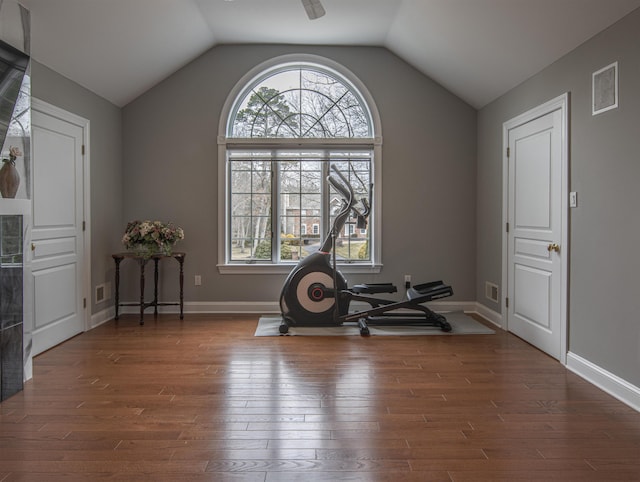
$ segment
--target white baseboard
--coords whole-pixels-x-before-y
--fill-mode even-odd
[[[25,382],[32,379],[33,377],[33,359],[31,356],[27,357],[24,363],[23,381]]]
[[[478,314],[493,324],[498,328],[504,330],[502,314],[494,311],[484,305],[476,302],[475,305],[475,309],[470,311]]]
[[[110,320],[114,319],[115,315],[115,307],[111,307],[96,313],[92,315],[90,320],[88,329],[92,329]]]
[[[205,314],[272,314],[280,312],[279,303],[275,302],[261,302],[233,301],[231,302],[185,302],[183,308],[185,314],[191,313],[196,314],[200,313]],[[171,305],[169,306],[158,306],[158,312],[162,314],[174,314],[179,313],[179,305]],[[135,314],[140,312],[139,307],[133,306],[125,306],[120,308],[120,314]],[[152,314],[152,310],[146,309],[145,316]],[[115,318],[115,312],[112,308],[111,319]]]
[[[212,313],[227,314],[231,313],[244,314],[271,314],[280,313],[280,307],[278,302],[261,302],[231,301],[229,302],[185,302],[184,307],[185,313]],[[179,312],[178,306],[172,306],[170,312],[175,313]]]
[[[229,302],[184,302],[184,313],[223,314],[275,314],[280,313],[280,307],[278,302],[260,302],[233,301]],[[426,304],[434,311],[439,312],[457,311],[476,312],[481,314],[478,308],[479,305],[475,302],[464,302],[434,301]],[[92,316],[92,328],[115,317],[115,310],[112,308]],[[175,305],[157,307],[159,313],[169,313],[174,314],[179,312],[179,307]],[[139,308],[135,306],[125,306],[120,309],[120,314],[132,314],[139,313]],[[355,309],[365,309],[369,306],[364,303],[354,303]],[[106,316],[110,316],[110,318],[102,319]],[[145,315],[151,312],[148,310]]]
[[[635,386],[602,368],[572,352],[568,352],[566,368],[578,375],[629,406],[637,411],[640,411],[640,388]]]
[[[202,313],[223,314],[227,313],[242,314],[262,313],[267,314],[280,313],[279,302],[261,302],[234,301],[230,302],[184,302],[184,313]],[[439,312],[461,311],[479,314],[498,326],[501,326],[502,315],[476,302],[452,301],[434,301],[427,304],[433,310]],[[95,327],[115,317],[114,307],[110,308],[92,315],[91,327]],[[176,305],[161,306],[157,309],[161,313],[178,313],[180,308]],[[139,308],[135,306],[125,306],[120,309],[120,314],[134,314],[139,312]],[[362,309],[368,305],[362,303]]]

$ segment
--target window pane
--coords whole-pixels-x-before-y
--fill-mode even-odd
[[[253,259],[260,260],[270,261],[272,259],[271,250],[271,238],[255,238],[256,246],[254,250]]]
[[[231,223],[231,228],[232,234],[231,238],[232,248],[232,259],[245,259],[250,257],[252,245],[250,237],[251,229],[251,217],[243,216],[233,216]]]
[[[300,174],[298,170],[288,170],[284,169],[286,170],[281,170],[280,178],[281,188],[281,192],[286,193],[296,193],[300,192]]]
[[[304,194],[301,196],[302,202],[302,206],[304,210],[307,215],[311,215],[320,216],[321,208],[321,195],[317,194]]]
[[[251,193],[251,171],[240,171],[234,170],[231,174],[232,179],[231,184],[232,193]]]
[[[266,162],[254,162],[252,177],[252,191],[266,193],[270,192],[271,188],[271,167],[270,163]]]
[[[300,248],[301,243],[300,238],[290,234],[288,235],[281,236],[280,259],[285,261],[289,260],[296,261],[300,258]]]
[[[262,259],[271,260],[271,247],[270,243],[271,233],[271,162],[267,160],[255,160],[237,159],[231,161],[230,184],[231,184],[230,211],[229,258],[233,261],[246,261],[254,259]],[[253,157],[255,153],[243,153],[248,157]]]
[[[351,88],[332,75],[318,70],[303,68],[294,68],[269,75],[255,83],[245,94],[232,122],[231,137],[266,138],[333,138],[372,137],[369,115],[359,98]]]
[[[291,159],[297,157],[304,159],[297,161],[283,161],[278,163],[281,196],[279,207],[281,243],[280,250],[280,259],[284,261],[290,260],[294,261],[301,258],[318,249],[320,244],[320,236],[312,233],[314,223],[318,226],[322,223],[322,187],[324,163],[318,160],[305,160],[304,158],[313,158],[319,156],[320,152],[300,152],[291,151],[279,154]]]
[[[270,219],[266,217],[242,216],[234,216],[231,220],[231,228],[232,232],[231,243],[231,260],[265,259],[270,260],[271,258],[270,249],[271,251],[270,236],[271,232],[270,225]]]
[[[321,244],[320,221],[320,215],[316,216],[305,216],[301,218],[302,228],[303,226],[302,245],[302,258],[314,252],[319,250]]]
[[[232,198],[231,202],[232,208],[232,216],[251,215],[251,193],[246,194],[232,194]]]
[[[370,252],[370,231],[365,227],[358,227],[358,219],[352,212],[336,240],[336,254],[338,259],[344,261],[367,261],[371,259]],[[365,207],[362,203],[362,199],[366,199],[369,203],[371,173],[363,168],[368,164],[364,160],[354,163],[343,161],[334,162],[349,181],[354,191],[356,200],[355,208],[361,213],[365,212]],[[342,210],[342,195],[331,187],[330,192],[330,221],[332,224],[336,216]],[[354,170],[355,164],[360,169]]]
[[[270,195],[260,194],[254,194],[252,198],[252,215],[257,216],[268,216],[270,211],[271,198]]]
[[[293,215],[289,216],[281,216],[280,233],[281,236],[285,236],[296,237],[301,234],[301,230],[300,217],[296,216],[297,212],[296,210],[290,210],[289,213]]]
[[[321,164],[317,162],[303,162],[298,165],[308,170],[295,172],[289,171],[281,175],[281,183],[288,181],[294,176],[298,176],[300,189],[296,194],[289,192],[280,195],[280,230],[282,238],[281,242],[280,255],[280,260],[295,260],[303,258],[318,249],[320,244],[319,227],[322,221],[321,213],[322,209],[322,198],[320,190]],[[286,186],[281,184],[281,190],[291,191],[292,183],[288,182]],[[312,233],[315,225],[316,233],[311,235],[305,233]]]

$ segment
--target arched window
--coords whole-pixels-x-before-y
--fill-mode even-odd
[[[372,138],[372,127],[368,108],[357,91],[334,73],[320,66],[307,64],[280,65],[273,72],[268,71],[259,77],[244,90],[235,107],[229,123],[229,138]]]
[[[238,267],[258,267],[262,273],[266,267],[290,266],[319,248],[341,206],[340,195],[325,181],[334,163],[349,180],[358,198],[370,198],[372,185],[376,185],[374,209],[369,220],[369,228],[357,227],[355,219],[349,219],[336,241],[337,262],[364,270],[378,269],[380,249],[375,227],[379,222],[380,200],[376,165],[380,163],[379,119],[369,94],[357,79],[344,68],[326,59],[313,56],[284,56],[261,65],[245,76],[230,95],[223,111],[219,140],[221,215],[225,222],[224,237],[220,236],[219,266],[235,273]]]

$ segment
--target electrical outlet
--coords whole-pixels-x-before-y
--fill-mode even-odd
[[[577,192],[570,192],[569,195],[569,206],[572,208],[574,208],[578,206]]]
[[[411,286],[411,275],[404,275],[405,289],[409,289]]]
[[[195,275],[194,282],[195,282],[195,286],[200,286],[202,284],[202,280],[201,275]]]

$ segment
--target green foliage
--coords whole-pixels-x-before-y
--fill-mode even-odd
[[[369,253],[369,245],[367,240],[360,248],[358,251],[358,259],[368,259],[370,258]]]
[[[284,243],[281,247],[281,251],[280,253],[281,259],[292,259],[293,254],[292,254],[295,249],[290,246],[291,245]]]
[[[267,260],[271,259],[271,240],[262,240],[257,246],[254,252],[254,258],[257,259]],[[284,241],[281,246],[280,251],[281,255],[281,259],[292,259],[293,253],[294,251],[297,252],[297,248],[292,247],[289,241]],[[296,243],[300,243],[297,239],[292,241]]]
[[[280,93],[277,89],[262,86],[250,96],[247,107],[237,112],[236,120],[243,125],[244,135],[248,137],[290,137],[297,129],[297,116],[294,115],[284,95]]]
[[[264,240],[257,245],[254,252],[254,258],[259,259],[271,259],[271,240]]]
[[[300,246],[301,244],[301,239],[292,234],[283,234],[282,236],[281,234],[282,245],[285,246]]]
[[[298,246],[300,246],[301,240],[290,233],[281,235],[281,242],[280,255],[281,259],[293,259],[293,252],[298,253]]]

